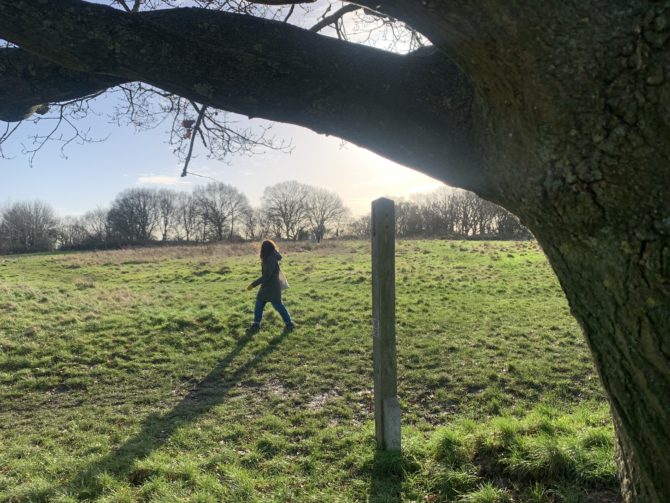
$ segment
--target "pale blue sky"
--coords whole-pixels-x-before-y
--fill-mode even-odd
[[[29,167],[27,157],[20,154],[21,148],[18,140],[24,141],[37,130],[30,124],[23,124],[15,140],[4,146],[5,153],[15,155],[11,160],[0,159],[0,206],[13,201],[39,199],[50,203],[60,215],[81,214],[98,206],[106,206],[123,189],[141,186],[155,187],[164,186],[179,190],[190,190],[196,185],[210,182],[208,180],[191,176],[185,179],[179,177],[182,166],[167,144],[167,126],[160,126],[155,130],[136,133],[133,128],[110,125],[107,116],[113,111],[114,97],[107,95],[96,100],[94,109],[101,115],[93,115],[78,125],[82,129],[90,128],[90,135],[99,138],[109,137],[105,142],[83,145],[70,145],[65,152],[68,158],[63,158],[58,145],[53,144],[38,154],[33,167]],[[441,186],[437,181],[350,144],[342,145],[339,139],[316,134],[307,129],[275,123],[272,130],[277,137],[291,140],[295,148],[291,154],[268,151],[264,155],[231,157],[228,164],[208,159],[200,145],[189,171],[206,175],[236,187],[247,195],[252,205],[258,205],[264,188],[269,185],[293,179],[337,192],[355,215],[369,212],[370,201],[381,196],[407,197],[415,193],[433,190]],[[294,20],[300,25],[311,26],[325,9],[326,2],[319,0],[306,15],[297,15]],[[375,43],[376,33],[366,43]],[[352,33],[356,31],[354,22],[350,20]]]
[[[38,154],[31,169],[27,157],[20,154],[20,145],[15,141],[6,146],[7,152],[16,155],[11,159],[0,159],[0,205],[13,201],[38,199],[48,202],[62,215],[83,213],[98,206],[105,206],[123,189],[142,186],[153,187],[163,186],[181,190],[190,190],[196,185],[210,182],[198,177],[180,178],[181,165],[167,144],[166,125],[153,130],[136,133],[131,127],[120,127],[108,124],[104,114],[109,107],[109,99],[103,99],[97,108],[103,115],[91,117],[80,125],[91,128],[91,135],[101,138],[109,136],[105,142],[82,145],[70,145],[66,150],[67,159],[63,158],[58,145],[53,144]],[[415,171],[398,165],[351,144],[343,145],[339,139],[316,134],[303,128],[282,124],[274,124],[273,129],[275,136],[291,140],[295,148],[291,154],[269,151],[262,155],[231,157],[229,164],[207,159],[202,148],[196,149],[199,155],[192,161],[190,170],[235,186],[247,195],[253,205],[258,205],[264,188],[269,185],[291,179],[332,190],[340,194],[348,207],[357,215],[367,212],[371,200],[384,195],[405,197],[438,188],[440,183]],[[16,139],[26,140],[29,132],[35,130],[31,124],[25,124]]]

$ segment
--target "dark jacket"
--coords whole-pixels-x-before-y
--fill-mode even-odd
[[[274,302],[282,303],[281,289],[279,279],[279,270],[280,272],[279,262],[282,257],[280,253],[275,250],[273,253],[262,262],[262,276],[255,280],[252,284],[253,287],[261,285],[257,295],[257,301]]]

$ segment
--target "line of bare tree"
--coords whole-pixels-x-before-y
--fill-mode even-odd
[[[270,237],[288,240],[310,239],[318,242],[329,236],[367,238],[370,231],[370,216],[353,218],[338,195],[328,190],[290,181],[266,187],[259,207],[253,208],[244,194],[234,187],[217,182],[197,187],[190,193],[166,189],[134,188],[119,193],[108,208],[98,208],[80,216],[59,218],[47,204],[39,201],[14,203],[0,210],[0,253],[12,253],[47,251],[57,249],[82,249],[107,248],[163,242],[200,243],[207,242],[253,240]],[[397,203],[396,211],[397,232],[400,237],[492,238],[529,238],[530,234],[515,217],[502,208],[487,202],[468,192],[446,188]]]
[[[416,237],[435,237],[453,239],[531,239],[533,234],[520,222],[518,218],[503,208],[480,198],[472,192],[445,187],[435,191],[418,195],[409,200],[401,200],[396,203],[396,232],[399,237],[407,238]],[[348,229],[349,233],[358,237],[366,237],[370,235],[370,216],[366,215],[350,222]]]

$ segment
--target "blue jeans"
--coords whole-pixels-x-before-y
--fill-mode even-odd
[[[285,306],[280,302],[270,302],[274,308],[280,315],[287,326],[291,326],[293,324],[290,316]],[[254,314],[254,325],[260,325],[262,319],[264,308],[267,301],[263,301],[257,300],[255,305]]]

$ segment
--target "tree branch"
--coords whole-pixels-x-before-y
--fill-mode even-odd
[[[307,3],[313,3],[317,0],[250,0],[251,3],[276,6],[281,5],[291,5]]]
[[[295,5],[291,5],[288,11],[283,20],[284,23],[287,23],[293,14],[295,9]]]
[[[206,106],[202,106],[198,112],[198,116],[196,122],[192,129],[191,134],[188,151],[185,159],[181,177],[186,177],[188,173],[188,167],[190,163],[192,157],[193,151],[194,146],[197,135],[200,131],[200,127],[207,108]],[[192,104],[196,110],[198,110],[196,105]]]
[[[176,9],[128,14],[108,7],[75,0],[43,0],[37,4],[0,0],[0,35],[28,50],[69,68],[126,81],[142,81],[208,106],[246,115],[305,126],[317,132],[336,136],[461,187],[481,183],[480,148],[475,144],[472,123],[473,89],[468,79],[445,57],[434,50],[423,50],[408,56],[402,56],[326,37],[282,23],[241,15],[197,9]]]
[[[122,7],[124,11],[128,12],[132,12],[132,10],[128,5],[125,0],[116,0],[116,4],[117,3]]]
[[[338,21],[346,14],[360,9],[360,7],[354,4],[348,4],[339,9],[331,15],[326,16],[313,26],[310,29],[310,31],[317,32],[330,25]]]
[[[83,97],[117,85],[124,82],[122,78],[100,75],[88,74],[70,70],[37,57],[21,49],[13,48],[2,48],[0,52],[0,120],[11,122],[19,121],[31,115],[40,105]]]

